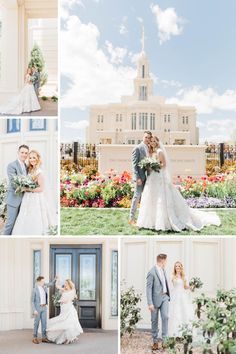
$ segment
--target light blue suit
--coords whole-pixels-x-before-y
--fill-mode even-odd
[[[11,235],[16,219],[18,215],[23,196],[23,193],[19,194],[21,195],[15,193],[15,189],[12,183],[12,178],[15,176],[20,176],[24,175],[24,173],[20,164],[18,160],[16,160],[8,165],[7,168],[7,173],[9,182],[8,184],[8,188],[6,201],[7,207],[7,217],[6,224],[4,230],[4,235]],[[26,174],[27,172],[27,168],[25,164]]]
[[[148,306],[153,305],[155,308],[155,310],[151,312],[152,337],[154,343],[158,341],[158,324],[159,310],[161,314],[162,324],[162,339],[168,336],[168,313],[170,296],[168,284],[165,271],[164,270],[164,274],[166,285],[166,291],[165,295],[163,292],[163,285],[158,273],[157,267],[155,266],[147,273],[146,293]]]
[[[47,306],[41,307],[43,306],[40,306],[41,302],[40,293],[37,284],[36,285],[32,292],[31,301],[32,309],[32,313],[33,315],[36,310],[38,312],[38,316],[35,316],[34,321],[34,328],[33,337],[36,338],[38,337],[38,330],[40,322],[41,322],[42,334],[42,338],[46,338],[47,317]],[[44,288],[46,301],[45,305],[48,305],[48,292],[47,287],[51,287],[55,284],[56,280],[53,281],[48,283],[44,285],[43,290]]]
[[[148,149],[143,142],[142,142],[133,149],[132,154],[133,179],[136,182],[139,178],[143,181],[142,185],[137,185],[137,183],[135,183],[135,186],[134,194],[132,200],[130,212],[130,220],[134,220],[135,219],[135,215],[137,208],[139,202],[141,197],[142,193],[146,180],[146,171],[140,167],[139,168],[139,164],[148,154]]]

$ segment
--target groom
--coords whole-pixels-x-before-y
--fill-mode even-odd
[[[12,177],[17,176],[27,175],[27,167],[25,162],[28,157],[29,151],[29,147],[26,145],[21,145],[18,149],[18,159],[7,166],[7,173],[9,182],[8,187],[6,205],[7,203],[7,218],[3,234],[6,235],[11,235],[17,217],[19,212],[23,196],[23,192],[19,195],[15,194],[15,189],[12,183]]]
[[[154,351],[162,348],[162,344],[163,340],[168,336],[168,313],[170,296],[168,283],[165,270],[165,266],[167,261],[167,255],[163,254],[159,254],[157,257],[157,264],[151,269],[147,275],[146,291],[148,307],[151,313],[151,317],[152,333],[153,343],[152,350]],[[161,313],[162,327],[162,336],[158,338],[158,333],[159,329],[158,322],[159,312]]]
[[[135,188],[130,211],[129,224],[134,226],[136,225],[135,216],[136,210],[141,197],[142,193],[146,180],[146,174],[145,170],[138,166],[142,159],[143,159],[149,155],[149,145],[152,137],[152,133],[149,131],[144,131],[143,139],[141,143],[134,148],[132,152],[132,159],[133,175],[133,179],[135,183]]]
[[[31,300],[32,306],[32,310],[34,317],[34,325],[33,338],[32,342],[35,344],[39,344],[40,343],[38,339],[38,330],[40,322],[41,322],[42,334],[42,342],[45,343],[49,343],[49,341],[46,336],[47,318],[48,293],[47,288],[53,286],[58,278],[56,275],[53,281],[46,284],[43,276],[38,276],[36,280],[36,284],[32,292]]]

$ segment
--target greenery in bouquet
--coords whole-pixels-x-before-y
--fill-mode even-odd
[[[202,288],[203,284],[203,283],[199,277],[193,277],[189,282],[190,289],[193,293],[195,290],[195,289],[199,289]]]
[[[6,198],[7,188],[7,184],[4,182],[0,182],[0,218],[2,218],[5,222],[6,216]]]
[[[24,192],[26,188],[27,189],[32,189],[32,190],[38,187],[38,186],[37,182],[34,181],[31,176],[25,176],[21,175],[23,176],[13,176],[11,180],[11,182],[14,188],[15,188],[15,192],[16,194],[20,194]]]
[[[155,158],[150,157],[146,157],[140,161],[138,165],[141,168],[149,172],[152,170],[156,172],[159,172],[161,168],[161,166],[157,161]]]

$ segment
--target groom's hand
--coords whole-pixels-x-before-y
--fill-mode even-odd
[[[136,181],[137,185],[141,186],[143,183],[141,179],[137,179],[137,183]]]
[[[155,309],[154,305],[149,305],[148,308],[152,313]]]

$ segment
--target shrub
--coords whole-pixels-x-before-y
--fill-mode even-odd
[[[134,288],[130,286],[130,288],[121,292],[120,314],[120,326],[121,336],[123,336],[126,332],[130,335],[132,335],[133,334],[137,324],[141,319],[141,314],[140,316],[141,309],[142,308],[138,307],[138,304],[141,300],[141,294],[136,293]]]

